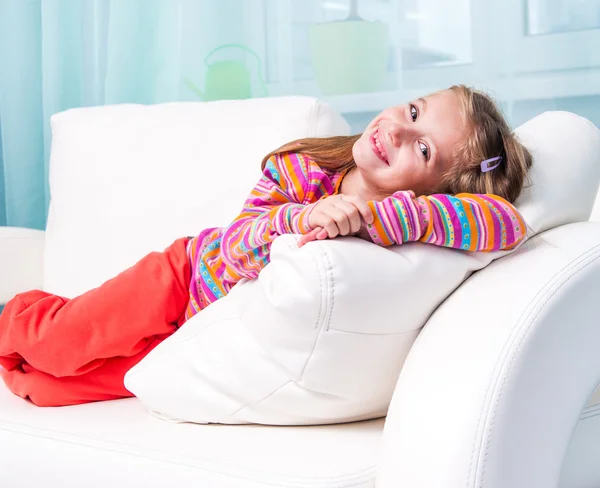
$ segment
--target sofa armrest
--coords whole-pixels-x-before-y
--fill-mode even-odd
[[[545,488],[558,485],[563,459],[581,412],[600,381],[600,337],[598,297],[600,278],[600,223],[586,222],[562,226],[534,237],[513,254],[495,262],[469,279],[434,313],[413,346],[399,378],[386,423],[378,487],[462,488],[469,487],[487,488],[510,487]]]
[[[32,289],[41,289],[43,280],[43,257],[45,232],[39,230],[11,227],[0,227],[0,306],[4,304],[18,293]]]

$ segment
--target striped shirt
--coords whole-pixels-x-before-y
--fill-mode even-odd
[[[316,203],[321,199],[338,193],[344,173],[323,169],[308,156],[297,153],[287,153],[271,157],[264,168],[262,177],[247,199],[240,213],[228,227],[206,229],[188,243],[188,253],[193,275],[190,291],[190,299],[186,312],[186,320],[225,295],[243,278],[254,279],[269,262],[270,247],[275,238],[283,234],[307,234],[311,229],[308,218]],[[509,249],[517,245],[525,236],[526,226],[518,211],[507,201],[494,195],[461,194],[454,196],[441,194],[416,197],[413,191],[400,191],[383,200],[367,202],[374,216],[374,223],[367,226],[369,237],[376,245],[387,246],[414,241],[469,251],[488,251]]]

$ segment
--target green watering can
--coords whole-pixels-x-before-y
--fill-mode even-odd
[[[236,44],[226,44],[218,47],[209,52],[204,61],[207,67],[205,82],[204,91],[199,88],[192,82],[188,79],[183,79],[186,84],[198,97],[204,101],[226,100],[247,99],[252,97],[252,90],[251,77],[249,72],[242,62],[232,60],[217,61],[210,64],[209,59],[217,52],[226,49],[237,49],[245,51],[251,54],[255,59],[257,63],[257,71],[260,84],[263,91],[262,96],[266,96],[268,92],[262,77],[260,57],[252,50],[244,45]]]

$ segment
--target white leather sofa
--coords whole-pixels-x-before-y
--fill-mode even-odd
[[[526,250],[496,262],[467,280],[432,316],[412,348],[401,375],[387,418],[339,425],[299,427],[199,425],[170,423],[150,416],[136,398],[61,408],[38,408],[0,386],[0,487],[119,487],[177,487],[400,488],[596,488],[600,486],[600,394],[591,395],[600,381],[600,328],[597,304],[600,294],[600,223],[584,222],[556,227],[527,241]],[[199,223],[183,210],[151,229],[142,214],[135,216],[135,206],[117,205],[120,188],[115,182],[110,206],[93,201],[107,219],[97,218],[87,227],[75,219],[74,203],[94,188],[76,183],[87,178],[85,161],[67,174],[61,160],[69,157],[60,141],[53,148],[51,164],[52,207],[46,232],[14,228],[0,228],[0,303],[27,289],[40,288],[72,295],[94,286],[134,261],[151,248],[161,248],[175,236],[194,233]],[[293,120],[257,120],[256,130],[272,127],[268,143],[275,146],[295,137],[348,131],[343,121],[320,111],[315,101],[281,101]],[[79,251],[67,237],[111,227],[115,211],[127,217],[113,235],[98,237],[112,259],[91,274],[68,264],[69,254],[77,261]],[[230,157],[233,184],[243,196],[258,169],[260,151],[255,147],[235,148],[219,134],[243,126],[244,121],[221,120],[212,126],[217,150],[251,154],[244,160]],[[240,202],[207,209],[206,226],[231,215]],[[504,287],[518,287],[519,298],[506,307],[498,307]],[[175,210],[177,203],[148,191],[145,197]],[[79,125],[101,118],[105,111],[80,113]],[[163,174],[179,171],[176,149]],[[195,136],[180,126],[172,141]],[[85,146],[85,134],[72,127],[69,133]],[[193,125],[193,117],[185,109],[176,116]],[[461,311],[475,303],[475,312],[465,319]],[[100,186],[111,182],[97,173],[93,180]],[[53,120],[53,129],[69,119],[63,115]],[[146,241],[139,243],[140,228],[146,229]],[[109,239],[117,238],[126,245],[114,247]],[[126,148],[143,154],[143,144]],[[141,131],[152,132],[152,128],[141,123]]]

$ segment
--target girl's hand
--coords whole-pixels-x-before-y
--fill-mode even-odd
[[[369,207],[365,201],[359,197],[344,195],[335,195],[326,198],[317,203],[309,216],[309,225],[313,229],[309,234],[302,236],[298,244],[300,247],[313,240],[318,239],[333,238],[339,236],[344,236],[354,234],[360,232],[364,222],[370,225],[373,221],[373,216]]]
[[[302,235],[298,241],[298,247],[301,247],[307,243],[316,240],[322,240],[328,237],[327,231],[321,227],[317,227],[307,234]]]

